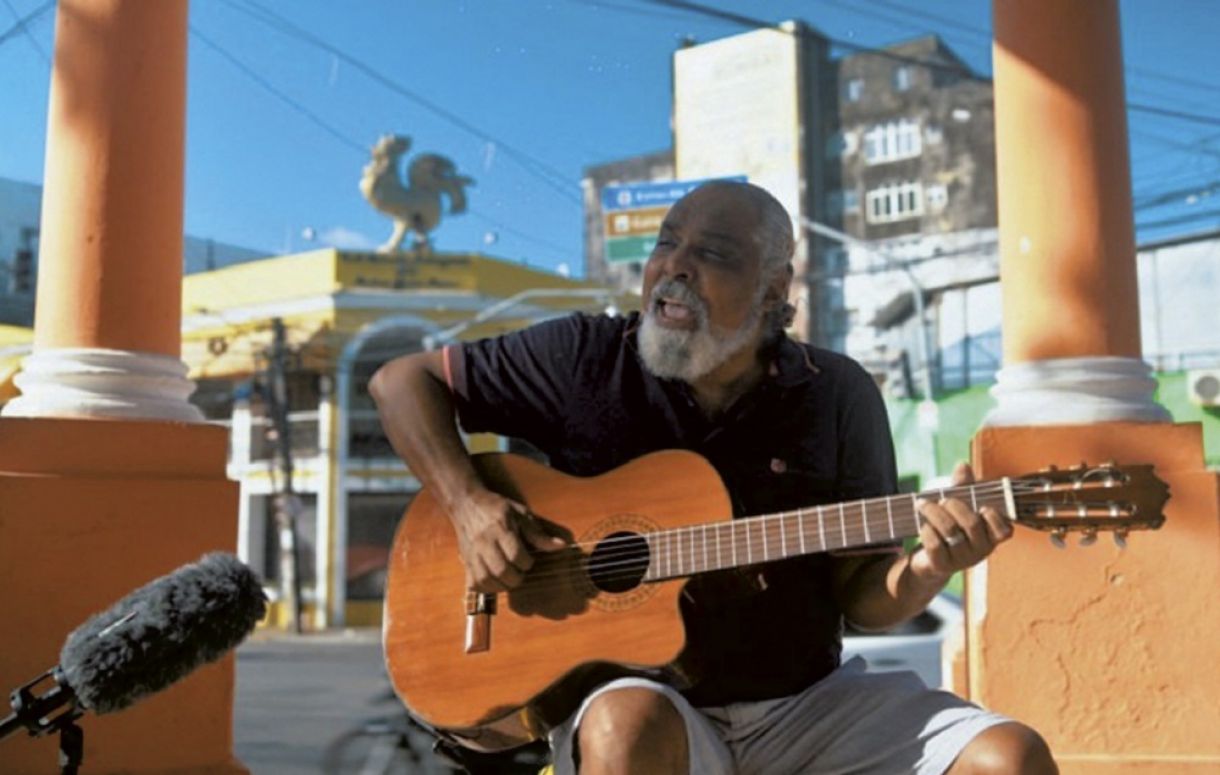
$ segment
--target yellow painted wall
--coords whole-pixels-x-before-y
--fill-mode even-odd
[[[182,358],[188,363],[191,378],[242,377],[262,368],[258,358],[271,346],[273,317],[284,319],[290,346],[301,353],[306,368],[323,372],[331,370],[346,341],[369,324],[391,315],[413,314],[446,328],[471,319],[480,308],[530,288],[590,288],[594,285],[523,265],[476,254],[394,255],[325,249],[250,262],[185,277],[183,291],[183,315],[190,328],[183,333]],[[518,329],[532,322],[532,318],[511,316],[507,316],[463,331],[461,339],[472,339]],[[384,307],[336,309],[335,295],[344,292],[388,293]],[[423,303],[408,312],[395,303],[404,294],[417,294],[422,302],[430,296],[464,295],[477,302],[456,307],[439,298],[435,304]],[[535,299],[528,304],[561,311],[595,307],[588,298]],[[633,307],[631,298],[616,298],[622,308]]]

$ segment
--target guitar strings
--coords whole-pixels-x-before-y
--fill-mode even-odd
[[[704,532],[709,528],[716,529],[731,528],[735,537],[737,529],[747,532],[757,524],[766,538],[766,524],[799,516],[797,510],[788,512],[784,512],[696,525],[684,526],[645,533],[635,533],[619,537],[568,544],[564,549],[580,549],[584,547],[611,547],[599,555],[599,567],[607,567],[600,561],[623,555],[634,557],[639,555],[638,545],[641,541],[677,543],[688,540],[689,536],[697,531]],[[823,526],[819,533],[842,534],[836,524],[837,503],[827,506],[802,509],[802,517],[819,520]],[[904,497],[893,514],[898,519],[910,519],[916,512]],[[860,502],[844,504],[844,517],[855,523],[863,513],[846,514],[847,509],[857,509]],[[987,499],[994,494],[990,491],[976,491],[976,496]],[[866,531],[861,527],[857,529],[853,527],[853,531],[864,535]],[[879,537],[877,543],[887,542],[892,539]],[[832,512],[828,517],[825,512],[828,507]],[[981,505],[997,505],[985,503]]]
[[[649,533],[568,545],[558,552],[579,552],[578,566],[559,561],[560,567],[526,575],[526,586],[532,591],[543,591],[566,586],[577,568],[603,584],[628,579],[650,582],[682,577],[717,569],[698,559],[699,555],[710,556],[711,550],[707,544],[705,525],[696,525]],[[760,547],[762,558],[754,559],[755,552],[752,545],[749,560],[737,565],[751,565],[797,556],[866,545],[872,534],[862,526],[835,525],[832,514],[830,529],[826,530],[825,517],[819,534],[840,539],[837,545],[829,545],[805,552],[786,552],[786,543],[799,544],[799,540],[788,542],[785,531],[778,538],[766,529],[767,522],[797,515],[797,511],[748,518],[757,521],[763,537]],[[590,565],[588,554],[580,551],[580,546],[598,546],[608,544],[621,544],[599,555],[597,565]],[[1003,487],[984,486],[975,487],[976,499],[994,500],[994,494],[1003,494]],[[904,497],[898,507],[905,511],[894,515],[898,519],[910,520],[916,512]],[[744,519],[713,523],[713,527],[749,525]],[[663,565],[679,567],[680,572],[660,574]],[[702,552],[696,547],[687,548],[697,540],[705,541]],[[883,536],[877,543],[888,543],[891,539]],[[697,530],[705,532],[697,539],[692,534]],[[842,505],[853,509],[859,502]],[[940,494],[936,491],[914,497]],[[856,523],[858,515],[852,515],[851,522]],[[639,546],[641,541],[646,541],[646,549]],[[715,564],[720,564],[722,549]],[[837,511],[837,503],[828,507]],[[946,497],[952,488],[945,488]],[[807,511],[818,511],[817,506]]]
[[[888,500],[897,508],[911,508],[912,499],[931,500],[942,495],[947,498],[957,497],[961,491],[969,492],[970,486],[916,493],[911,495],[889,496],[881,498],[852,501],[841,504],[845,510],[856,510],[860,513],[874,506],[880,509]],[[732,520],[709,523],[716,525],[749,523],[753,520],[761,521],[797,516],[799,511],[812,517],[814,512],[825,512],[828,508],[837,512],[840,503],[813,506],[767,514],[736,518]],[[638,533],[622,537],[571,543],[570,547],[598,546],[636,540],[638,536],[652,536],[700,529],[703,525],[693,525],[659,530],[648,533]],[[974,494],[979,498],[1004,492],[1004,485],[1000,481],[974,486]],[[1020,488],[1022,495],[1040,491],[1040,487],[1031,485],[1027,488]],[[856,518],[858,514],[853,514],[852,519]],[[1014,495],[1016,489],[1014,481]]]

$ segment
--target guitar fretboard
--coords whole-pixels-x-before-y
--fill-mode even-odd
[[[902,540],[919,534],[922,520],[917,508],[918,499],[959,498],[976,510],[989,505],[1007,514],[1009,484],[1005,480],[914,494],[892,496],[819,506],[655,532],[644,535],[649,547],[649,562],[643,581],[655,581],[768,562],[816,553],[856,548]]]

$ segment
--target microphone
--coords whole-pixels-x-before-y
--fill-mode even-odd
[[[257,576],[234,555],[214,552],[134,591],[103,612],[94,615],[66,637],[57,666],[12,693],[12,714],[0,721],[0,740],[24,726],[33,737],[60,730],[88,710],[103,714],[124,709],[145,696],[163,690],[204,664],[217,660],[246,638],[265,614],[266,599]],[[55,685],[39,695],[34,688],[50,679]],[[67,706],[57,716],[50,715]]]

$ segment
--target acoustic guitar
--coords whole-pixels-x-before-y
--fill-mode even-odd
[[[468,590],[454,529],[446,515],[426,490],[418,494],[404,516],[393,543],[385,599],[383,642],[388,672],[397,694],[417,717],[451,739],[475,750],[496,751],[535,740],[569,716],[592,685],[627,674],[661,676],[680,685],[689,678],[680,659],[686,639],[678,600],[686,580],[696,574],[772,562],[796,556],[890,542],[919,534],[916,498],[957,497],[976,510],[989,504],[1018,524],[1046,531],[1060,544],[1068,532],[1081,532],[1083,544],[1110,530],[1121,543],[1130,530],[1159,528],[1168,490],[1147,465],[1051,468],[1037,473],[916,494],[898,495],[733,519],[729,497],[716,471],[705,459],[688,451],[665,451],[649,454],[601,476],[574,478],[510,453],[475,456],[476,467],[487,486],[521,503],[571,545],[555,552],[540,552],[520,587],[489,596]]]

